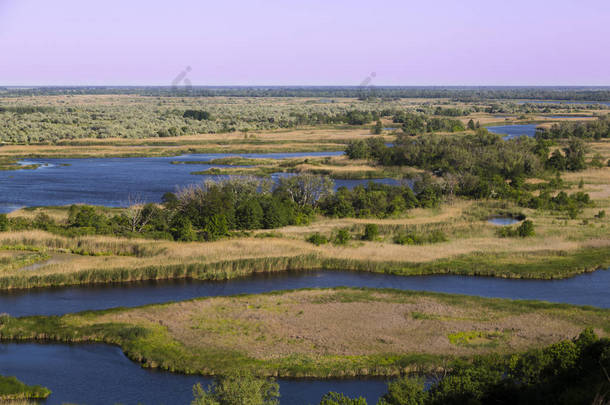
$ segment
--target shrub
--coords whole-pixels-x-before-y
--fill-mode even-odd
[[[407,377],[404,377],[388,383],[388,392],[380,398],[378,405],[425,405],[428,395],[425,388],[423,379]]]
[[[8,231],[9,227],[9,222],[8,218],[6,214],[0,214],[0,232]]]
[[[347,229],[343,228],[338,230],[337,230],[333,239],[333,243],[337,245],[345,245],[352,239],[351,235]]]
[[[605,210],[601,210],[594,216],[599,219],[605,218],[606,215]]]
[[[372,241],[376,240],[379,236],[379,232],[378,225],[376,224],[366,224],[362,238],[363,240]]]
[[[530,220],[526,220],[521,223],[521,225],[517,228],[517,232],[520,237],[527,237],[534,236],[534,225],[532,221]]]
[[[328,239],[324,236],[319,233],[314,233],[307,238],[306,241],[316,245],[317,246],[328,243]]]
[[[362,397],[355,398],[351,398],[341,393],[334,392],[330,392],[321,397],[320,405],[367,405],[366,400]]]
[[[420,238],[416,235],[412,233],[406,233],[400,232],[393,237],[393,242],[397,244],[404,245],[409,245],[422,244],[421,238]]]
[[[196,384],[193,388],[193,394],[194,398],[191,405],[234,405],[238,404],[259,405],[278,405],[279,386],[274,380],[254,377],[250,372],[240,370],[221,377],[217,377],[207,390],[204,390],[201,384]]]
[[[499,237],[529,237],[535,235],[533,222],[530,220],[525,220],[516,228],[506,226],[501,228],[497,231]]]

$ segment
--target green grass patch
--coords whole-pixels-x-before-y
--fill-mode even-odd
[[[12,377],[0,376],[0,401],[8,401],[30,399],[45,399],[51,394],[50,390],[44,387],[36,385],[32,386],[19,381],[16,377]]]
[[[510,332],[506,331],[465,331],[448,334],[448,338],[451,344],[460,346],[477,347],[496,347],[501,343],[505,342],[510,335]]]

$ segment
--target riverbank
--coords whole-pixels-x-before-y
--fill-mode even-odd
[[[0,272],[0,290],[102,283],[191,278],[206,280],[223,280],[246,276],[255,273],[315,269],[346,270],[404,275],[447,274],[532,279],[553,279],[564,278],[610,266],[610,240],[607,233],[610,220],[607,216],[600,218],[597,213],[608,206],[608,197],[596,201],[597,207],[585,208],[581,218],[571,219],[561,214],[520,208],[508,203],[492,201],[455,201],[437,208],[411,210],[406,217],[383,219],[348,218],[338,219],[319,217],[309,225],[236,233],[230,238],[212,242],[181,242],[96,235],[67,237],[40,230],[13,231],[0,233],[0,249],[7,258]],[[506,215],[524,217],[534,222],[535,235],[527,238],[500,236],[498,231],[501,227],[489,222],[489,218]],[[43,213],[60,225],[67,220],[68,207],[27,208],[10,214],[11,219],[32,220]],[[344,245],[330,243],[317,245],[305,241],[311,234],[319,234],[330,239],[339,230],[346,230],[352,239]],[[444,235],[430,242],[407,244],[395,243],[396,235]],[[361,240],[367,224],[376,224],[380,234],[372,241]],[[38,265],[28,267],[17,259],[25,254]],[[98,213],[120,213],[122,209],[98,207]],[[42,260],[61,254],[61,260]],[[592,191],[600,185],[590,185]]]
[[[601,337],[610,334],[610,310],[528,301],[516,301],[443,294],[389,290],[336,288],[321,290],[301,290],[252,295],[198,299],[168,304],[74,314],[57,317],[2,318],[0,337],[4,340],[26,340],[76,342],[103,342],[121,346],[127,356],[145,366],[178,372],[211,375],[227,372],[235,368],[251,370],[257,374],[289,377],[392,376],[407,372],[437,367],[450,358],[468,358],[481,354],[508,354],[546,345],[575,336],[585,327],[593,327]]]

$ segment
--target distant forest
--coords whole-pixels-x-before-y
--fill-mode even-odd
[[[133,94],[145,96],[213,97],[218,96],[245,97],[324,97],[335,98],[339,97],[356,98],[447,98],[464,101],[499,99],[549,100],[610,102],[610,87],[432,87],[374,86],[260,86],[249,87],[229,86],[198,86],[186,87],[156,86],[144,87],[84,86],[82,87],[40,87],[0,88],[0,96],[103,94]]]

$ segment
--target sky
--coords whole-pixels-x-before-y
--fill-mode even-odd
[[[610,1],[606,0],[344,0],[220,0],[216,1],[176,0],[171,1],[133,0],[0,0],[0,85],[171,85],[182,71],[193,85],[358,85],[364,82],[376,85],[610,85]]]

